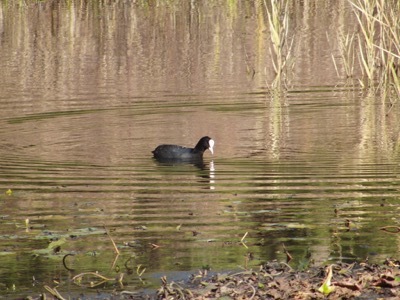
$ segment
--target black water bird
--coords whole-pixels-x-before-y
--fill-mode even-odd
[[[178,162],[183,161],[181,162],[192,161],[202,161],[204,152],[208,149],[213,155],[214,140],[207,136],[200,139],[194,148],[182,147],[184,146],[166,144],[160,145],[152,152],[155,158],[160,161],[171,162],[175,161]]]

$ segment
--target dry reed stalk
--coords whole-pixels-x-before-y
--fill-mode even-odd
[[[346,33],[348,34],[342,34],[338,35],[338,39],[339,43],[338,46],[339,54],[347,78],[353,77],[354,73],[355,54],[354,43],[355,34]],[[331,55],[337,75],[340,77],[340,73],[337,66],[336,60],[334,54]]]
[[[359,60],[362,67],[363,74],[367,76],[368,82],[367,86],[371,88],[374,84],[373,82],[375,77],[376,67],[376,57],[377,53],[374,44],[374,40],[376,32],[375,29],[377,20],[374,16],[374,11],[376,6],[373,3],[373,1],[368,1],[358,0],[354,2],[350,2],[361,14],[355,12],[360,29],[362,34],[357,35],[359,43]]]
[[[120,254],[119,250],[110,234],[109,233],[108,228],[107,230],[106,226],[103,226],[105,230],[107,235],[110,239],[113,245],[115,253],[118,255]]]
[[[273,89],[284,86],[287,87],[287,74],[291,60],[291,51],[293,44],[293,38],[289,43],[288,39],[289,19],[289,1],[285,0],[284,1],[270,0],[270,7],[269,9],[266,0],[264,0],[264,4],[267,14],[270,34],[270,38],[272,45],[270,52],[272,58],[272,62],[275,74],[275,78],[271,85]]]
[[[400,81],[399,77],[400,69],[400,2],[396,1],[374,0],[367,1],[363,0],[349,0],[358,22],[360,32],[357,36],[358,42],[359,62],[364,78],[368,79],[366,85],[360,80],[361,85],[370,89],[375,90],[380,92],[384,99],[389,97],[391,108],[400,96]],[[346,57],[344,64],[350,65],[351,58]],[[336,63],[334,62],[336,70],[338,69]]]

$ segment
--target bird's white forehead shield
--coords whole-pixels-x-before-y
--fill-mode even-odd
[[[209,149],[212,154],[213,154],[213,148],[215,143],[213,139],[210,139],[209,142]]]

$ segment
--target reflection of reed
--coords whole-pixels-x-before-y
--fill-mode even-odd
[[[283,114],[282,107],[285,100],[285,96],[280,93],[276,92],[272,92],[271,97],[270,106],[270,118],[269,131],[268,133],[271,140],[270,148],[268,147],[270,153],[273,159],[275,160],[279,159],[281,151],[282,150],[281,145],[284,139],[283,132],[285,129],[283,126],[284,122],[283,121]]]
[[[12,1],[0,2],[0,45],[2,54],[0,58],[2,97],[18,103],[2,108],[0,115],[8,117],[39,113],[115,107],[129,108],[140,101],[150,103],[163,97],[177,98],[174,120],[181,136],[192,134],[187,125],[194,120],[208,119],[202,130],[207,131],[224,116],[229,116],[228,105],[246,111],[245,102],[259,101],[252,93],[266,94],[265,82],[272,82],[277,69],[287,68],[286,55],[297,58],[291,82],[293,86],[332,86],[338,83],[331,59],[331,48],[337,49],[339,42],[331,38],[331,46],[325,36],[336,37],[338,28],[344,34],[355,27],[358,21],[348,2],[332,1],[323,5],[318,2],[282,2],[281,8],[287,10],[280,19],[271,4],[278,5],[277,1],[233,2],[219,1],[217,5],[208,1],[187,2],[173,1],[154,1],[149,5],[139,1],[116,1],[109,5],[104,2],[74,1],[67,2],[31,1],[20,2]],[[256,124],[254,116],[242,115],[239,123],[227,118],[233,125],[219,128],[218,134],[227,145],[230,140],[240,141],[240,131],[249,128],[262,128],[252,132],[247,141],[265,141],[266,136],[275,154],[282,125],[279,106],[273,105],[274,110],[263,115],[269,118],[266,123],[272,126],[265,131],[264,118]],[[123,134],[127,141],[137,134],[128,128],[118,131],[120,125],[112,127],[113,132],[105,132],[105,124],[110,121],[111,115],[91,114],[92,122],[84,121],[78,125],[88,130],[86,137],[92,141],[104,136],[112,142]],[[58,127],[35,139],[43,139],[44,148],[66,135],[73,135],[71,123],[56,122]],[[211,115],[210,111],[199,111],[205,100],[205,93],[212,93],[215,106],[224,102],[218,109],[222,113]],[[271,59],[270,55],[280,51],[281,60]],[[396,127],[397,115],[392,113],[391,127]],[[193,106],[193,114],[188,114],[184,107]],[[75,138],[65,138],[76,148]],[[336,119],[338,124],[346,122],[344,117]],[[118,150],[108,148],[110,156]],[[166,131],[162,129],[155,134],[165,135]],[[270,36],[272,32],[277,40],[273,43]],[[236,155],[233,145],[230,155]],[[42,122],[44,127],[49,128],[49,123]],[[272,24],[275,31],[268,30]],[[78,120],[71,117],[75,125]],[[52,149],[47,153],[57,153]]]
[[[274,6],[254,2],[219,3],[218,8],[206,1],[188,3],[156,1],[157,5],[146,5],[129,1],[106,5],[102,2],[70,1],[68,7],[62,2],[33,3],[24,6],[0,3],[3,16],[0,20],[4,33],[2,47],[10,62],[4,70],[18,63],[19,71],[14,74],[23,88],[36,87],[36,90],[43,89],[47,95],[60,98],[66,103],[66,98],[77,93],[85,95],[96,92],[115,96],[100,100],[114,103],[125,97],[147,93],[147,87],[151,84],[154,91],[184,90],[188,88],[199,92],[221,83],[231,89],[240,85],[252,88],[270,81],[271,71],[275,73],[277,79],[282,78],[282,70],[288,69],[288,58],[296,57],[296,61],[315,60],[320,53],[307,53],[300,47],[291,49],[293,37],[302,33],[291,30],[307,26],[326,27],[326,19],[313,19],[312,16],[324,16],[327,10],[335,12],[338,8],[333,2],[331,7],[318,6],[313,9],[312,4],[288,5],[288,1],[278,6],[279,1],[271,1]],[[307,47],[311,45],[317,49],[328,48],[324,39],[306,34]],[[330,20],[331,26],[324,31],[330,34],[340,20]],[[302,65],[298,71],[315,72],[319,70],[305,70]],[[250,68],[251,73],[244,82],[242,76],[248,73]],[[25,99],[31,99],[34,95],[26,92]],[[46,103],[49,109],[60,104]],[[67,105],[77,105],[70,98]],[[279,18],[280,10],[284,12],[283,20]],[[114,80],[119,84],[110,87]],[[272,32],[266,32],[265,28],[270,28]]]

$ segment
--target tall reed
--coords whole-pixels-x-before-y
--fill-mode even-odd
[[[354,42],[355,38],[355,34],[346,33],[348,34],[342,34],[338,35],[338,48],[342,64],[346,74],[346,77],[349,78],[353,77],[354,73],[355,55]],[[332,58],[337,75],[340,76],[340,74],[335,57],[332,53]]]
[[[272,90],[279,87],[283,87],[287,88],[288,81],[288,73],[293,63],[291,56],[291,51],[293,43],[293,39],[289,41],[288,33],[289,27],[289,0],[269,0],[268,4],[266,0],[264,0],[264,4],[267,14],[269,28],[270,38],[272,45],[270,49],[270,53],[275,74],[275,77],[271,85]]]
[[[358,25],[359,32],[356,36],[358,43],[358,47],[353,43],[347,43],[344,48],[352,48],[351,44],[353,44],[353,50],[358,53],[358,61],[363,74],[360,80],[361,85],[376,92],[380,92],[385,98],[388,97],[392,106],[400,96],[400,80],[399,76],[400,70],[400,1],[372,0],[348,0],[353,9]],[[342,54],[346,75],[348,76],[348,69],[346,65],[350,66],[352,62],[352,57],[347,55]],[[342,47],[339,40],[339,50],[342,53],[347,53],[340,49]],[[335,67],[337,71],[336,62]]]
[[[376,33],[376,24],[377,20],[374,14],[375,7],[374,1],[356,0],[357,1],[351,2],[352,6],[356,9],[355,12],[361,33],[357,34],[358,40],[359,52],[359,61],[364,75],[368,80],[366,85],[370,87],[374,85],[374,82],[377,64],[377,50],[374,44],[375,37]]]

